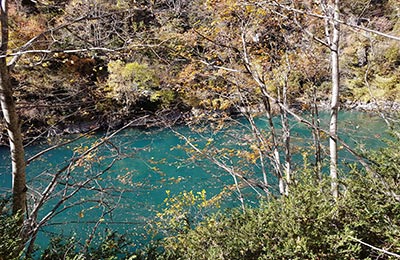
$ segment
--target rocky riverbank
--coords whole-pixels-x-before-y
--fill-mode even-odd
[[[380,112],[384,111],[388,113],[395,112],[399,112],[400,110],[400,102],[388,101],[380,101],[378,102],[345,102],[343,105],[344,108],[349,110],[353,110],[369,112]]]
[[[372,113],[379,113],[383,112],[387,113],[400,112],[400,102],[392,101],[385,101],[371,102],[351,101],[341,102],[340,108],[346,110],[352,110],[365,112]],[[319,108],[323,110],[329,110],[330,108],[330,103],[327,101],[323,101],[319,103]]]

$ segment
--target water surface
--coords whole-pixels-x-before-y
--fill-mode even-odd
[[[228,122],[222,125],[209,123],[195,130],[186,126],[174,127],[173,131],[169,129],[128,129],[123,131],[97,150],[88,158],[63,173],[60,185],[54,190],[53,195],[40,212],[40,217],[45,216],[63,196],[74,190],[71,186],[67,190],[68,183],[81,183],[88,178],[98,175],[107,168],[114,159],[118,158],[111,168],[106,171],[94,181],[90,182],[75,195],[63,203],[57,210],[58,214],[50,220],[39,237],[38,244],[43,245],[47,243],[49,234],[60,234],[68,236],[72,234],[81,239],[87,239],[93,232],[93,227],[99,227],[94,233],[95,237],[106,229],[129,233],[139,243],[148,239],[145,227],[153,221],[156,214],[162,210],[167,192],[172,195],[185,191],[201,192],[205,188],[208,199],[218,194],[227,186],[222,207],[239,207],[239,195],[233,187],[234,180],[230,174],[210,161],[206,156],[212,156],[226,165],[240,170],[250,178],[261,180],[262,176],[259,161],[245,161],[240,151],[251,152],[252,134],[245,119],[239,119],[235,122]],[[68,164],[70,160],[92,146],[108,133],[99,133],[51,151],[33,162],[27,168],[28,185],[32,200],[41,194],[57,171]],[[356,112],[342,112],[339,117],[341,137],[349,144],[361,148],[376,148],[383,145],[382,138],[385,134],[386,127],[383,121],[378,117]],[[311,154],[312,141],[310,131],[303,125],[293,121],[291,125],[292,142],[295,147],[295,165],[301,165],[304,152]],[[11,185],[9,151],[3,147],[0,151],[0,187],[2,196],[8,196]],[[253,189],[245,188],[242,190],[246,205],[257,205],[258,194]],[[51,145],[51,143],[44,143],[39,145],[27,147],[27,158]],[[186,143],[182,136],[187,138],[200,149],[207,151],[204,155],[196,154]],[[268,130],[267,121],[259,117],[256,121],[260,129]],[[341,152],[341,160],[355,161],[348,153]],[[322,114],[322,125],[327,125],[328,114]],[[270,174],[269,179],[270,184],[276,183],[276,179]],[[279,131],[279,118],[274,118]],[[326,136],[323,143],[327,144]]]

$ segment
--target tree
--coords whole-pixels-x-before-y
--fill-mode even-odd
[[[321,6],[326,17],[325,22],[326,42],[330,49],[331,55],[331,76],[332,86],[331,91],[330,120],[329,131],[330,135],[329,139],[330,157],[330,174],[332,181],[332,194],[336,199],[339,193],[338,184],[338,145],[337,141],[339,101],[340,74],[339,69],[339,42],[340,38],[339,7],[340,0],[336,0],[334,1],[321,1]]]
[[[13,213],[14,215],[19,214],[23,217],[26,209],[26,194],[27,190],[26,183],[26,166],[24,153],[23,140],[21,132],[21,125],[16,110],[13,93],[13,88],[11,82],[6,56],[8,49],[9,38],[8,31],[8,0],[1,0],[0,27],[1,25],[1,47],[0,68],[0,101],[4,119],[6,124],[8,135],[12,165],[12,193]],[[22,224],[22,219],[20,223]]]
[[[197,38],[196,44],[201,45],[203,53],[189,54],[196,57],[190,65],[199,60],[203,65],[197,65],[195,75],[207,71],[197,78],[197,85],[201,84],[215,75],[220,75],[225,71],[223,82],[227,90],[223,94],[216,91],[217,86],[209,84],[208,92],[216,93],[212,98],[216,99],[229,96],[229,101],[248,117],[255,139],[254,145],[264,150],[256,157],[262,165],[268,164],[273,166],[272,170],[279,181],[280,193],[286,193],[286,187],[290,182],[290,159],[282,163],[283,154],[290,155],[281,147],[290,147],[290,134],[280,135],[272,121],[275,104],[283,115],[282,126],[289,128],[284,119],[286,113],[308,126],[314,135],[314,152],[316,160],[316,177],[320,178],[322,132],[329,141],[330,172],[333,198],[339,196],[338,173],[338,143],[342,143],[344,147],[352,153],[357,154],[351,147],[343,143],[338,134],[338,113],[340,105],[340,93],[346,88],[340,84],[341,73],[339,67],[341,30],[341,25],[350,27],[346,32],[353,30],[361,30],[391,39],[397,39],[398,37],[360,26],[351,21],[351,15],[346,15],[339,9],[345,9],[341,1],[323,1],[316,3],[312,1],[266,1],[262,2],[252,1],[221,1],[208,3],[210,9],[215,11],[212,15],[214,22],[209,25],[203,25],[196,28]],[[311,98],[304,101],[304,108],[311,106],[305,102],[312,103],[313,110],[317,111],[318,95],[325,97],[330,93],[330,110],[329,130],[322,130],[316,111],[311,123],[295,111],[296,101],[300,100],[306,93],[312,93]],[[270,127],[269,135],[256,130],[253,120],[254,113],[247,113],[254,109],[254,104],[264,104],[264,112]],[[300,64],[290,69],[282,89],[278,87],[277,75],[282,75],[289,63],[284,62],[285,55],[291,56],[290,60],[299,60],[292,63]],[[314,69],[319,72],[303,73],[312,69],[308,68],[310,56],[316,60],[318,65]],[[318,52],[307,56],[302,55],[310,45]],[[285,88],[291,88],[291,94],[279,96],[285,92]],[[356,156],[363,163],[362,156]],[[268,163],[263,162],[268,157]],[[210,76],[209,71],[214,71]],[[224,88],[218,85],[218,89]],[[235,100],[235,96],[240,98]]]
[[[41,190],[30,187],[30,200],[27,204],[26,167],[30,162],[53,149],[70,142],[61,143],[40,152],[31,158],[25,160],[23,137],[21,129],[22,125],[17,112],[10,72],[16,63],[24,54],[37,53],[60,53],[59,49],[50,49],[51,43],[47,40],[41,42],[47,49],[34,50],[36,42],[50,33],[54,33],[73,24],[90,18],[86,16],[80,17],[74,20],[47,30],[36,35],[18,48],[18,52],[10,53],[9,46],[9,29],[8,10],[9,4],[8,0],[1,0],[0,21],[1,32],[0,75],[0,102],[9,140],[12,174],[12,214],[19,217],[20,238],[16,240],[19,248],[14,251],[21,251],[27,241],[26,257],[30,257],[33,251],[37,235],[40,230],[51,218],[72,206],[82,204],[77,202],[60,209],[62,206],[79,192],[83,190],[91,190],[90,183],[100,179],[102,175],[108,171],[120,157],[119,150],[111,146],[113,160],[101,170],[91,171],[86,176],[71,176],[75,168],[86,167],[92,163],[91,158],[98,148],[106,144],[111,144],[110,140],[118,131],[95,143],[89,148],[76,151],[75,156],[64,166],[49,175],[48,181]],[[95,232],[103,217],[110,214],[119,204],[115,202],[111,208],[107,203],[100,199],[96,203],[104,206],[102,214],[92,231]],[[42,216],[38,213],[49,200],[53,204],[48,211]],[[111,15],[102,13],[92,19],[98,19]],[[97,189],[98,194],[105,194],[105,189]],[[76,52],[89,51],[85,48],[71,51]],[[6,63],[8,57],[13,57],[9,64]],[[136,121],[135,120],[125,125],[124,129]],[[91,238],[86,246],[90,246]],[[77,62],[71,61],[72,65]],[[61,188],[62,192],[56,190]]]
[[[165,250],[162,259],[307,259],[365,259],[369,258],[388,259],[399,259],[400,241],[400,235],[398,231],[400,226],[400,211],[397,201],[390,195],[391,191],[400,192],[398,178],[400,157],[398,151],[399,140],[397,138],[393,143],[389,143],[387,148],[377,151],[372,151],[368,157],[372,161],[376,163],[373,168],[388,185],[376,181],[376,177],[363,167],[352,166],[348,176],[341,178],[347,190],[342,196],[335,198],[328,192],[331,188],[330,177],[324,175],[321,181],[316,182],[313,176],[313,167],[305,165],[304,170],[308,173],[299,178],[291,187],[290,196],[282,196],[263,201],[260,207],[247,209],[244,213],[235,209],[228,214],[219,213],[209,216],[195,228],[184,233],[176,234],[166,238],[161,242]]]

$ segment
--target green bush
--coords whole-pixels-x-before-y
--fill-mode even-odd
[[[338,224],[336,215],[337,205],[329,194],[329,185],[325,183],[320,185],[305,180],[291,189],[290,197],[283,197],[264,202],[259,209],[247,209],[245,213],[235,209],[228,214],[216,214],[190,232],[165,240],[165,259],[314,259],[319,257],[325,259],[334,259],[352,257],[351,253],[354,245],[345,245],[341,238],[346,238],[347,230],[342,230]]]
[[[373,248],[371,246],[394,253],[400,253],[400,205],[399,201],[400,187],[400,154],[397,147],[395,143],[388,148],[370,154],[372,172],[358,166],[349,167],[342,184],[341,197],[335,201],[330,194],[330,185],[328,179],[318,182],[312,178],[310,174],[305,172],[295,185],[291,186],[290,195],[286,197],[272,198],[264,203],[258,208],[248,209],[244,212],[237,210],[233,210],[227,214],[220,213],[208,218],[195,228],[187,232],[166,238],[163,242],[164,252],[160,258],[165,259],[390,259],[391,256]]]
[[[0,216],[0,259],[19,259],[21,246],[21,240],[20,235],[21,229],[18,224],[19,216],[12,216],[6,213],[1,213]]]
[[[91,245],[84,249],[85,245],[83,245],[72,236],[66,239],[59,236],[52,237],[49,246],[41,253],[40,260],[65,259],[75,260],[92,259],[104,259],[108,260],[127,259],[132,252],[129,239],[125,236],[113,231],[107,230],[99,239],[99,243]],[[136,259],[142,259],[141,257]]]
[[[372,163],[370,172],[365,169],[353,169],[349,177],[345,181],[347,189],[343,197],[340,209],[339,216],[348,229],[352,230],[357,239],[376,247],[392,252],[400,253],[400,162],[399,141],[391,143],[389,147],[368,155]],[[369,246],[363,246],[359,256],[361,258],[378,258],[383,256],[379,252],[371,250]]]
[[[110,97],[115,99],[128,107],[133,106],[141,96],[148,96],[152,93],[154,88],[159,86],[159,80],[154,70],[150,69],[147,64],[141,64],[137,62],[126,63],[120,60],[110,61],[108,65],[108,70],[109,74],[107,83],[110,93]]]

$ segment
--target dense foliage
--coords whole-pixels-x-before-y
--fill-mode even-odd
[[[279,96],[279,87],[287,76],[289,105],[307,108],[315,87],[319,101],[326,101],[330,78],[326,47],[313,40],[314,36],[323,38],[324,29],[323,20],[312,16],[299,15],[272,4],[259,4],[253,1],[114,1],[75,0],[71,1],[51,1],[27,4],[11,3],[10,13],[11,27],[10,52],[16,52],[30,48],[32,52],[23,56],[13,71],[15,91],[27,136],[34,136],[39,130],[50,129],[49,135],[65,132],[87,131],[96,126],[109,127],[118,127],[131,118],[145,114],[154,113],[161,116],[175,111],[186,112],[192,108],[230,113],[237,112],[242,106],[253,106],[260,103],[260,93],[244,66],[246,56],[254,71],[261,76],[274,95]],[[343,88],[342,98],[348,105],[357,102],[398,101],[400,49],[398,44],[383,37],[358,31],[350,27],[342,27],[341,63]],[[400,32],[399,16],[395,0],[369,1],[342,1],[342,19],[385,33],[395,35]],[[318,13],[318,5],[306,2],[293,4],[293,8]],[[38,34],[37,40],[27,47],[20,47]]]
[[[21,239],[19,235],[21,231],[20,225],[19,227],[18,223],[19,219],[20,221],[20,216],[12,216],[7,211],[3,209],[4,204],[1,200],[0,223],[0,259],[18,259],[21,250],[20,245]]]
[[[44,251],[39,253],[40,259],[44,260],[61,259],[73,259],[77,260],[90,259],[110,259],[108,260],[116,259],[127,258],[133,253],[129,251],[129,239],[124,236],[111,231],[106,231],[102,236],[102,238],[94,245],[86,245],[82,247],[78,241],[73,237],[66,240],[61,237],[53,237],[48,247]]]

